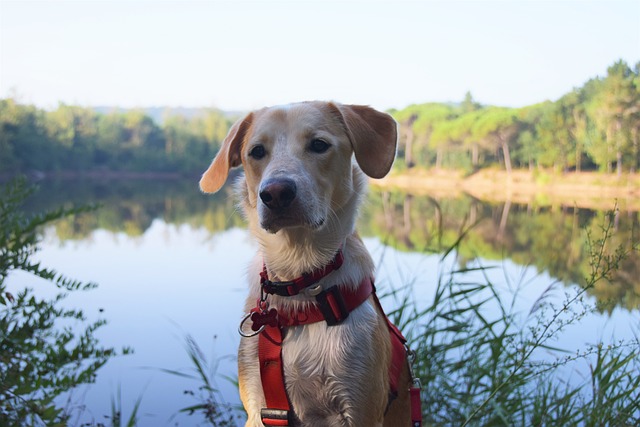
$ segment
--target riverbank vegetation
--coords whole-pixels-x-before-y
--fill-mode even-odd
[[[60,404],[59,398],[79,385],[93,382],[100,367],[116,354],[115,349],[102,347],[94,334],[105,324],[104,320],[90,320],[82,310],[66,307],[63,302],[68,293],[88,291],[97,285],[70,279],[50,268],[44,267],[35,259],[41,237],[41,228],[57,220],[80,214],[83,209],[59,209],[40,212],[25,217],[20,207],[31,191],[23,180],[17,180],[0,189],[0,425],[8,427],[28,426],[66,426],[73,409]],[[24,273],[23,286],[8,286],[6,280],[9,275]],[[125,348],[122,353],[128,353],[131,349]]]
[[[637,349],[640,344],[638,338],[607,344],[599,341],[577,351],[564,348],[560,336],[569,329],[577,326],[596,309],[582,297],[592,288],[607,281],[630,252],[638,251],[637,243],[631,247],[610,250],[615,214],[610,212],[603,216],[597,233],[583,233],[590,264],[581,288],[565,294],[563,300],[552,296],[557,292],[553,284],[543,291],[528,311],[520,312],[514,308],[523,283],[511,284],[513,300],[496,291],[500,285],[489,278],[489,268],[479,264],[462,268],[446,263],[447,255],[455,253],[469,228],[462,230],[453,246],[449,247],[441,258],[443,272],[436,288],[433,302],[424,308],[417,307],[410,297],[400,298],[403,302],[392,318],[408,336],[411,345],[417,354],[415,370],[423,385],[423,409],[426,425],[439,426],[625,426],[636,425],[640,417],[640,358]],[[474,275],[479,280],[469,280],[469,274]]]
[[[635,173],[640,165],[640,63],[630,66],[621,60],[606,69],[606,76],[594,78],[556,100],[518,108],[481,105],[469,94],[458,104],[430,103],[410,106],[390,112],[400,124],[400,144],[396,169],[457,169],[469,174],[485,168],[500,168],[511,174],[514,170],[597,171],[616,174]],[[198,114],[182,115],[167,112],[161,120],[155,120],[143,110],[96,109],[60,104],[55,110],[45,110],[21,103],[15,99],[2,99],[0,105],[0,175],[8,176],[18,173],[44,174],[68,172],[76,173],[121,171],[147,173],[199,174],[217,151],[233,120],[238,117],[215,109],[203,109]]]

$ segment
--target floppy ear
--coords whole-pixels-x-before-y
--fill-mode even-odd
[[[396,122],[391,116],[366,106],[350,105],[339,105],[338,108],[342,115],[355,155],[356,160],[364,173],[373,178],[382,178],[388,173],[393,163],[396,153],[398,135]]]
[[[237,121],[231,128],[228,134],[225,138],[220,149],[207,170],[203,174],[199,183],[201,191],[208,193],[215,193],[223,186],[227,179],[229,170],[233,167],[241,166],[241,152],[242,142],[246,133],[252,122],[253,113],[251,113],[244,118]]]

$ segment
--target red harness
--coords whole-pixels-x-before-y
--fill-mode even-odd
[[[335,286],[323,291],[319,286],[313,287],[318,281],[341,266],[344,259],[340,249],[334,258],[327,266],[288,282],[273,282],[269,280],[265,265],[261,274],[262,296],[257,305],[245,319],[251,317],[253,334],[244,334],[241,327],[241,333],[244,337],[259,334],[258,351],[261,379],[267,406],[261,410],[262,423],[266,426],[289,426],[292,419],[291,405],[285,387],[282,357],[283,328],[325,321],[331,326],[339,324],[347,318],[350,312],[362,304],[372,295],[381,313],[384,313],[375,292],[375,288],[371,279],[364,279],[355,291],[347,290]],[[399,378],[407,356],[406,340],[397,327],[386,318],[389,330],[392,347],[392,360],[389,368],[390,396],[389,404],[397,395]],[[273,308],[269,309],[267,298],[270,293],[285,296],[292,296],[307,288],[309,293],[316,297],[316,303],[301,311],[289,312],[277,311]],[[412,420],[412,427],[421,427],[422,419],[419,382],[417,378],[410,389]]]

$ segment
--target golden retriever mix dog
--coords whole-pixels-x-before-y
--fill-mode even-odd
[[[397,141],[397,125],[390,116],[368,107],[324,102],[307,102],[261,109],[251,113],[234,124],[213,161],[201,178],[200,189],[213,194],[223,186],[231,168],[241,166],[245,169],[236,187],[252,235],[259,243],[259,252],[249,273],[250,290],[246,305],[247,316],[240,325],[241,341],[238,358],[240,397],[248,415],[246,426],[340,426],[363,427],[411,425],[409,389],[411,380],[405,353],[401,359],[394,359],[393,333],[373,291],[372,279],[374,267],[371,257],[354,228],[358,210],[366,191],[367,177],[381,178],[389,172],[395,157]]]

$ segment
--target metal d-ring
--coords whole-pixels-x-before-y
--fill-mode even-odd
[[[241,336],[246,338],[253,337],[259,334],[264,330],[265,326],[266,325],[262,325],[257,331],[250,333],[245,333],[243,330],[243,326],[246,321],[251,317],[253,313],[248,313],[242,320],[238,328],[238,331]]]
[[[306,288],[306,291],[307,295],[315,297],[323,291],[323,288],[321,284],[316,283]]]

